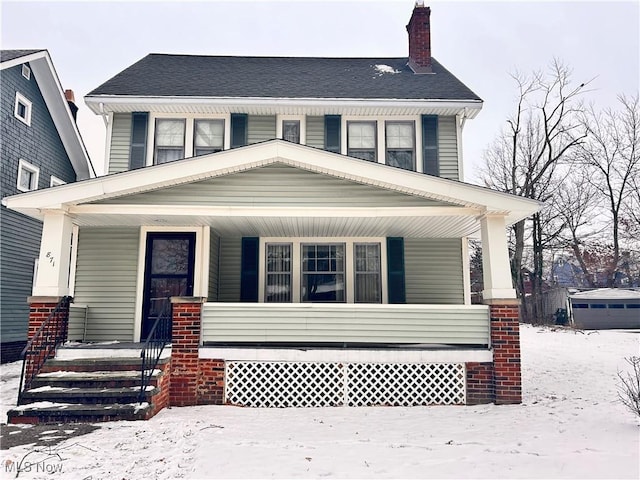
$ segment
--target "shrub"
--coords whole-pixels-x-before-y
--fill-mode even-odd
[[[631,367],[631,371],[625,373],[618,371],[617,375],[620,381],[618,388],[618,397],[623,404],[633,413],[640,416],[640,357],[636,356],[625,358],[625,360]]]

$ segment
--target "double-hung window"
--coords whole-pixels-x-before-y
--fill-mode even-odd
[[[409,170],[416,171],[415,152],[415,131],[414,122],[392,122],[390,121],[386,123],[386,164],[397,167]]]
[[[302,244],[302,287],[301,298],[302,302],[345,302],[345,244]]]
[[[195,156],[213,153],[223,150],[224,146],[224,120],[220,119],[196,119],[194,123],[194,154]]]
[[[292,302],[292,244],[287,244],[271,243],[266,245],[266,283],[265,302]]]
[[[184,158],[185,154],[185,119],[156,119],[155,130],[155,151],[154,164],[160,164],[169,162]]]
[[[287,141],[295,143],[300,143],[300,120],[284,120],[282,124],[282,138]]]
[[[376,146],[377,142],[376,129],[376,122],[349,121],[347,124],[347,143],[349,156],[375,162],[377,161]]]
[[[382,303],[381,268],[381,255],[379,243],[356,243],[354,246],[355,270],[355,290],[354,301],[357,303]]]

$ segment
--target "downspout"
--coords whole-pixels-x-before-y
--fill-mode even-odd
[[[108,127],[109,122],[108,119],[108,113],[107,115],[104,111],[104,103],[102,102],[99,103],[100,114],[106,127]]]

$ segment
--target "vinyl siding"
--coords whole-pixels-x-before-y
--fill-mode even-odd
[[[113,119],[110,148],[110,153],[108,173],[111,174],[129,170],[129,163],[131,140],[131,113],[114,113]]]
[[[220,239],[220,256],[219,260],[220,270],[219,276],[220,282],[218,293],[218,298],[220,302],[240,302],[240,283],[241,261],[241,237],[232,238],[224,237]]]
[[[0,210],[0,276],[1,280],[0,299],[0,310],[2,343],[15,341],[26,340],[29,311],[27,297],[31,295],[32,290],[34,265],[39,253],[42,224],[38,221],[13,211],[9,210],[2,206]]]
[[[439,161],[440,177],[452,180],[460,180],[459,175],[457,134],[456,123],[456,118],[452,116],[440,116],[438,119],[438,155]]]
[[[224,304],[206,303],[203,308],[202,323],[202,338],[204,342],[290,342],[365,343],[485,345],[489,344],[489,315],[487,306],[462,306],[358,305],[343,305],[309,304],[302,307],[297,305],[259,304]]]
[[[92,228],[86,227],[80,229],[78,247],[74,302],[80,304],[88,305],[87,341],[107,341],[112,340],[133,341],[136,292],[138,269],[139,229],[134,227],[130,228]]]
[[[248,144],[252,144],[274,139],[276,138],[276,116],[268,116],[248,115]]]
[[[359,207],[386,206],[422,206],[445,205],[438,202],[386,190],[324,175],[276,164],[218,178],[141,194],[124,197],[98,203],[121,204],[183,205],[225,206],[229,205],[252,206],[256,205],[269,206],[305,205],[314,206],[322,205],[328,208],[343,206]]]
[[[210,234],[209,278],[208,301],[213,302],[218,301],[219,277],[220,279],[219,270],[219,259],[220,237],[216,235],[212,230]]]
[[[324,149],[324,116],[306,116],[306,145],[309,146],[321,149]]]
[[[405,266],[406,300],[407,304],[464,304],[464,289],[462,259],[462,246],[461,239],[427,239],[405,238]]]

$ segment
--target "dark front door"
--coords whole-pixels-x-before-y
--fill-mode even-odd
[[[141,341],[146,340],[156,320],[164,311],[169,312],[171,307],[169,301],[170,296],[193,296],[194,271],[195,233],[181,232],[179,233],[151,233],[147,234],[142,319]]]

